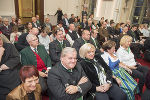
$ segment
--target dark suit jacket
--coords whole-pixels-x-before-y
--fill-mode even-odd
[[[138,40],[136,36],[136,33],[131,30],[130,30],[126,33],[134,39],[132,41],[134,42]]]
[[[36,26],[37,25],[36,27],[35,25],[32,21],[32,27],[34,27],[38,28],[41,27],[39,23],[36,22]]]
[[[75,21],[73,20],[75,19],[71,18],[68,20],[70,25],[72,23]]]
[[[108,27],[107,29],[109,34],[113,36],[114,38],[115,33],[115,29],[112,27]]]
[[[82,37],[79,38],[74,41],[74,42],[72,47],[76,49],[77,53],[77,57],[79,61],[80,60],[79,51],[80,47],[85,44],[85,42],[82,38]],[[89,43],[89,41],[86,42]]]
[[[92,87],[89,92],[94,93],[96,92],[96,86],[100,86],[100,84],[99,80],[98,75],[94,66],[91,62],[89,62],[84,59],[82,59],[80,63],[82,67],[84,70],[84,71],[88,77],[92,84]],[[106,64],[100,55],[96,55],[95,58],[102,67],[104,68],[106,75],[107,80],[111,81],[112,83],[112,72],[108,65]]]
[[[62,20],[62,21],[64,29],[68,29],[68,26],[66,25],[66,21],[64,17]],[[68,19],[67,18],[67,20],[68,20]],[[69,21],[68,22],[69,24]]]
[[[90,43],[93,44],[96,49],[96,53],[101,53],[100,50],[101,47],[97,40],[98,39],[95,39],[96,43],[97,44],[95,44],[93,39],[91,37],[90,39]]]
[[[32,50],[31,50],[30,46],[29,46],[25,48],[20,52],[21,56],[21,63],[24,65],[32,65],[37,66],[37,63],[36,56]],[[45,47],[42,45],[38,45],[37,48],[38,54],[45,64],[46,67],[52,67],[51,62],[51,60],[46,50],[45,51]]]
[[[25,33],[23,34],[20,36],[19,36],[17,44],[16,42],[16,47],[18,51],[20,51],[28,46],[29,46],[28,41],[27,43],[26,37],[28,34],[29,33]]]
[[[4,43],[3,46],[5,50],[0,63],[0,67],[3,63],[4,64],[10,68],[8,70],[4,70],[1,72],[0,73],[0,99],[2,95],[6,95],[13,89],[20,84],[21,81],[20,80],[18,70],[19,72],[20,66],[20,57],[18,52],[14,46],[13,44],[8,43]]]
[[[80,79],[84,76],[86,76],[86,75],[83,70],[80,64],[78,62],[76,65],[73,69],[73,72],[68,72],[68,70],[64,68],[60,62],[57,65],[51,69],[48,74],[48,78],[47,83],[50,90],[51,96],[49,97],[53,100],[77,100],[77,97],[78,99],[81,95],[83,96],[91,87],[91,85],[90,81],[88,81],[85,83],[79,85],[82,90],[82,94],[80,92],[78,92],[74,94],[70,95],[65,92],[66,86],[67,85],[73,85],[77,86],[78,83]]]
[[[62,49],[59,41],[57,40],[55,40],[49,44],[49,54],[51,58],[52,62],[54,65],[58,62],[60,61],[60,57]],[[68,40],[63,40],[63,48],[68,47],[70,47],[70,44]]]
[[[10,41],[10,35],[12,31],[12,28],[9,24],[7,29],[7,27],[3,25],[2,27],[1,25],[1,30],[0,30]]]

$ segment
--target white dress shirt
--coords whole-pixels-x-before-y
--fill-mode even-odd
[[[40,44],[44,45],[45,48],[48,53],[49,51],[49,47],[50,39],[48,35],[45,37],[40,36],[42,35],[38,35],[39,41]]]
[[[122,62],[128,66],[135,66],[136,64],[133,53],[131,52],[130,48],[127,50],[121,46],[120,47],[117,51],[116,54],[120,61],[121,62]]]

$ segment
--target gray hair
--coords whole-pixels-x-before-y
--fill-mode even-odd
[[[26,37],[27,42],[30,42],[33,37],[37,35],[30,34],[29,33]]]
[[[76,52],[77,53],[76,49],[71,47],[67,47],[63,49],[61,53],[61,57],[63,57],[67,55],[65,54]]]

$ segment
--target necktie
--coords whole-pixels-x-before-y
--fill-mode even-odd
[[[63,42],[60,42],[61,47],[63,50]]]
[[[35,47],[34,49],[35,53],[38,53],[37,49]]]

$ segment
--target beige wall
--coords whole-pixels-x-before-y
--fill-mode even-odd
[[[72,13],[76,15],[74,16],[79,16],[81,12],[80,13],[81,8],[81,4],[82,0],[44,0],[44,15],[51,14],[49,15],[54,15],[59,7],[62,9],[63,13],[67,13],[68,15],[69,18]]]
[[[119,20],[121,22],[126,22],[126,20],[132,20],[130,18],[132,15],[132,9],[134,5],[134,0],[129,0],[127,4],[127,8],[125,5],[125,0],[123,0],[122,4],[121,9]]]
[[[0,0],[0,16],[14,16],[15,14],[15,7],[14,0]]]

